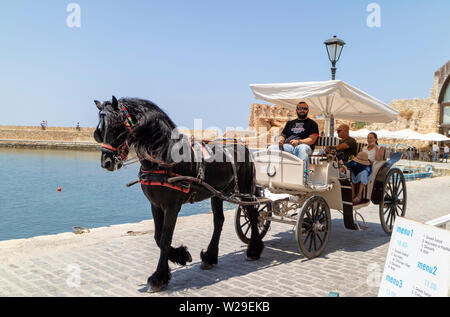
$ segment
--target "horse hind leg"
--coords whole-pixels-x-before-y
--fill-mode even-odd
[[[214,229],[212,237],[206,252],[202,250],[200,255],[202,262],[201,269],[212,269],[213,265],[218,263],[218,255],[220,236],[222,231],[224,220],[223,205],[223,201],[216,197],[211,197],[211,205],[213,213]]]
[[[258,218],[259,214],[256,208],[252,206],[247,206],[246,211],[250,222],[251,230],[251,237],[250,242],[248,246],[246,254],[247,254],[247,260],[252,261],[259,259],[264,248],[264,244],[259,234],[258,225]]]
[[[264,244],[259,233],[258,226],[258,221],[259,213],[255,206],[244,206],[250,222],[251,231],[251,235],[250,242],[247,249],[247,259],[252,261],[259,259],[264,248]],[[246,160],[241,167],[239,171],[238,181],[239,189],[241,193],[254,195],[256,190],[255,183],[255,168],[254,163],[250,162],[248,150],[246,148],[245,157]],[[245,199],[244,197],[243,201],[251,201],[251,199]]]

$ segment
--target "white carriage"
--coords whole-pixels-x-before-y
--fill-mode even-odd
[[[262,150],[253,153],[256,171],[257,197],[266,197],[259,206],[260,235],[264,236],[268,230],[272,221],[295,225],[297,242],[300,250],[308,259],[319,256],[326,247],[331,231],[331,208],[342,212],[346,229],[362,231],[365,227],[363,218],[357,210],[372,203],[379,205],[381,226],[387,234],[391,233],[396,217],[404,217],[406,210],[406,184],[402,171],[391,166],[398,160],[398,155],[392,155],[389,161],[383,160],[374,162],[369,182],[363,193],[364,203],[354,205],[349,171],[345,176],[339,172],[338,160],[335,153],[327,155],[317,155],[317,151],[326,146],[336,146],[339,140],[333,136],[332,124],[330,124],[330,136],[319,137],[316,146],[316,152],[310,157],[308,167],[308,181],[304,184],[304,162],[296,156],[283,151],[271,150]],[[250,85],[255,97],[286,107],[295,108],[298,102],[303,101],[309,104],[310,116],[321,115],[332,123],[334,118],[354,121],[373,122],[389,122],[397,118],[398,112],[382,102],[342,81],[326,81],[280,84]],[[238,236],[245,243],[249,243],[249,223],[243,207],[238,207],[235,216],[235,225]],[[279,198],[272,198],[277,194],[286,194]],[[362,149],[362,144],[357,145]]]

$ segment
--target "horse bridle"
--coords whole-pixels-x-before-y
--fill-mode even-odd
[[[120,156],[122,160],[122,161],[126,162],[129,149],[128,142],[125,140],[123,144],[120,147],[116,148],[109,144],[103,143],[102,141],[101,147],[101,151],[113,154],[114,157]],[[134,133],[132,128],[134,127],[134,123],[125,105],[122,104],[122,110],[124,113],[126,117],[126,119],[124,123],[130,134],[134,136]],[[100,120],[99,125],[102,124],[102,129],[104,125],[104,116],[107,114],[103,111],[101,111],[100,114]],[[102,140],[103,142],[103,137]]]

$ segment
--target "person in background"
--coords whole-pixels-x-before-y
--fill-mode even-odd
[[[77,122],[76,129],[79,130],[80,130],[80,124],[81,123]]]
[[[445,163],[447,163],[448,158],[450,149],[449,148],[447,144],[445,144],[444,147],[444,154],[441,161],[442,162],[443,162],[445,158]]]
[[[438,162],[439,156],[439,145],[438,147],[437,143],[433,143],[432,150],[434,154],[433,160],[434,162]]]
[[[41,125],[41,129],[44,130],[45,130],[45,122],[43,119],[40,124]]]

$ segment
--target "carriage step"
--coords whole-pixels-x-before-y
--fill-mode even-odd
[[[354,211],[353,210],[352,187],[348,179],[339,179],[341,190],[342,205],[343,209],[344,221],[344,225],[346,229],[353,230],[359,230],[360,228],[358,224],[359,223],[355,223]]]

